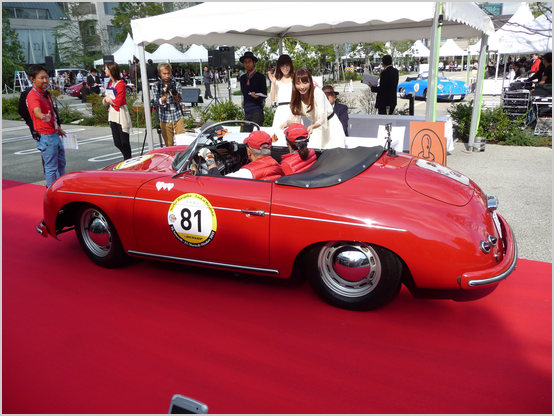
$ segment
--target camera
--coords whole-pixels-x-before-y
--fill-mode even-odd
[[[177,92],[176,83],[173,81],[171,81],[167,83],[167,90],[165,90],[169,93],[170,91],[173,96],[177,96]],[[164,87],[163,81],[162,83],[161,81],[159,89],[163,91]]]

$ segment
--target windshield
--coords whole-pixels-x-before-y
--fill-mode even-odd
[[[224,134],[220,134],[224,130],[236,129],[238,131],[243,131],[245,126],[253,126],[253,129],[257,130],[261,129],[256,123],[248,121],[236,120],[231,120],[217,123],[213,122],[208,122],[203,125],[200,132],[194,141],[189,145],[185,151],[177,154],[173,162],[172,167],[178,174],[189,169],[192,158],[200,149],[207,145],[211,145],[215,146],[223,140]]]

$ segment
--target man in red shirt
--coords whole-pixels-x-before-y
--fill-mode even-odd
[[[37,65],[31,65],[29,69],[29,76],[33,84],[32,89],[27,96],[26,103],[34,125],[34,129],[41,135],[40,139],[36,141],[36,146],[41,152],[47,188],[60,176],[64,175],[66,163],[64,146],[59,137],[67,135],[61,128],[55,112],[52,100],[47,90],[49,83],[49,77],[44,67]]]

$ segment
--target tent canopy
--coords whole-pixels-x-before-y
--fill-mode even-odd
[[[440,48],[439,52],[439,56],[443,57],[456,56],[467,56],[467,51],[463,49],[456,44],[453,39],[448,39]]]
[[[253,47],[268,39],[277,37],[291,37],[313,45],[323,45],[428,38],[433,21],[436,2],[394,3],[395,12],[391,13],[391,2],[344,2],[331,13],[319,11],[318,5],[311,2],[294,2],[294,13],[281,2],[207,2],[196,6],[170,13],[130,21],[135,44],[165,43],[206,44]],[[463,37],[480,36],[483,32],[491,36],[494,32],[494,27],[489,17],[474,3],[455,2],[443,4],[443,14],[442,37]]]
[[[112,54],[114,57],[114,61],[119,64],[127,64],[133,61],[133,56],[139,57],[138,48],[133,41],[130,34],[128,34],[126,40],[118,50]],[[103,59],[93,61],[95,66],[99,65],[103,65]],[[146,56],[146,59],[152,59],[152,54],[145,52]]]
[[[151,58],[155,63],[168,62],[187,62],[185,54],[176,49],[173,45],[167,43],[163,43],[165,44],[160,45],[156,51],[152,54]]]
[[[552,51],[552,15],[550,11],[535,19],[525,23],[520,26],[510,28],[505,31],[503,36],[499,37],[497,43],[490,45],[490,50],[505,54],[510,53],[514,54],[535,53],[544,53]]]
[[[416,40],[414,44],[409,52],[410,53],[415,57],[429,57],[430,55],[430,50],[425,46],[421,40]]]
[[[208,62],[208,50],[204,46],[200,45],[193,44],[184,54],[185,62]]]

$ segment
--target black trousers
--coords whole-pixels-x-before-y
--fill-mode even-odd
[[[385,115],[387,114],[386,109],[386,107],[379,107],[378,110],[378,114],[381,115]],[[396,107],[396,105],[392,106],[390,106],[389,111],[389,115],[391,115],[393,114]]]
[[[205,92],[204,99],[213,98],[210,87],[210,83],[205,83]]]
[[[262,110],[261,112],[255,113],[245,114],[244,119],[248,121],[252,121],[256,123],[261,127],[263,126],[264,118],[264,113]],[[249,125],[245,125],[243,129],[244,132],[252,132],[254,127],[255,126]]]
[[[110,125],[112,132],[114,144],[121,152],[123,156],[124,160],[130,159],[132,156],[130,144],[130,138],[128,133],[123,132],[122,127],[120,124],[114,122],[110,122]]]

